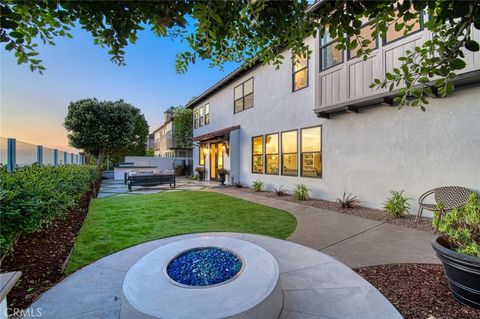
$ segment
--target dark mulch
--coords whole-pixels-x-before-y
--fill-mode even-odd
[[[28,234],[22,234],[13,246],[11,251],[3,260],[1,264],[0,272],[21,271],[22,275],[17,283],[8,295],[9,308],[26,308],[43,293],[63,278],[63,266],[67,259],[73,247],[76,238],[85,218],[92,195],[91,191],[82,197],[78,207],[67,214],[49,224],[36,233]],[[101,183],[100,180],[95,186],[97,194]]]
[[[370,208],[357,205],[351,208],[346,209],[342,209],[339,204],[335,202],[312,198],[302,201],[296,200],[292,195],[288,194],[281,196],[277,195],[275,192],[269,191],[254,192],[252,189],[245,187],[240,188],[236,187],[235,189],[264,196],[312,206],[345,214],[349,214],[374,220],[381,221],[409,228],[422,230],[425,231],[432,231],[431,220],[427,218],[423,218],[416,224],[414,215],[407,215],[397,219],[388,216],[383,210]]]
[[[453,297],[450,291],[441,265],[421,264],[396,264],[394,265],[384,265],[358,268],[354,270],[367,280],[379,290],[399,311],[406,319],[480,319],[480,311],[458,303]]]

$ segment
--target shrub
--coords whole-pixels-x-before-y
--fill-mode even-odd
[[[294,189],[293,194],[294,198],[298,200],[305,200],[309,198],[310,196],[310,190],[306,185],[302,184],[297,184]]]
[[[392,197],[388,198],[384,205],[384,209],[386,213],[390,216],[394,218],[399,218],[409,212],[410,206],[408,202],[410,199],[404,196],[403,193],[405,191],[391,191]]]
[[[262,189],[264,185],[262,181],[257,180],[252,183],[252,187],[255,192],[260,192]]]
[[[195,172],[199,173],[203,173],[205,172],[205,168],[200,166],[201,167],[196,167],[195,170]]]
[[[275,193],[279,196],[284,196],[288,195],[287,191],[286,190],[283,186],[282,184],[278,189],[276,188],[273,189]]]
[[[437,206],[432,223],[433,228],[445,238],[451,246],[451,248],[460,253],[480,257],[480,202],[476,193],[472,193],[468,201],[464,207],[452,210],[452,211],[442,218],[443,210],[443,204],[439,203]]]
[[[99,170],[94,166],[86,166],[68,165],[55,167],[51,166],[34,165],[17,169],[13,172],[8,173],[4,170],[0,170],[0,206],[2,211],[0,218],[1,227],[0,244],[3,248],[9,246],[14,238],[21,233],[29,233],[37,231],[43,226],[77,206],[81,198],[91,189],[92,185],[99,177]]]
[[[359,204],[359,199],[358,201],[357,196],[352,196],[352,192],[348,195],[346,195],[346,191],[345,191],[342,198],[337,198],[337,203],[339,203],[341,208],[343,209],[347,209],[352,208],[356,205]]]

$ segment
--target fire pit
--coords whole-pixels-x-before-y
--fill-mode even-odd
[[[271,318],[278,318],[282,308],[283,298],[280,285],[278,264],[272,255],[262,248],[249,242],[237,239],[221,237],[199,237],[179,241],[160,247],[139,260],[128,272],[124,281],[120,318]]]

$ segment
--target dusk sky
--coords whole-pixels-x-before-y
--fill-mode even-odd
[[[162,123],[165,109],[173,105],[183,105],[193,96],[197,95],[237,67],[234,63],[225,65],[223,72],[216,68],[209,68],[208,61],[200,61],[190,67],[186,74],[177,74],[175,70],[175,54],[184,50],[186,45],[168,38],[158,38],[147,30],[140,33],[137,43],[126,48],[126,66],[121,67],[111,62],[106,49],[94,45],[92,37],[79,28],[72,31],[73,39],[59,38],[55,40],[56,46],[38,46],[39,56],[47,70],[41,75],[30,71],[28,65],[18,65],[12,53],[5,51],[3,44],[1,50],[1,85],[0,136],[17,138],[17,140],[59,149],[69,149],[66,132],[62,125],[70,101],[95,97],[101,100],[116,100],[121,98],[142,110],[150,126],[150,132]]]

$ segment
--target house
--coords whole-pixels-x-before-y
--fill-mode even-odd
[[[183,145],[178,145],[175,138],[175,120],[173,116],[173,112],[171,110],[167,110],[164,114],[164,122],[161,126],[154,130],[153,135],[153,145],[154,153],[156,157],[192,157],[192,147],[186,147]]]
[[[385,73],[400,65],[398,59],[407,49],[420,44],[431,37],[431,33],[422,27],[427,15],[406,37],[391,27],[385,39],[372,39],[373,51],[368,60],[355,58],[355,52],[342,51],[335,48],[335,40],[328,37],[306,38],[305,42],[313,52],[309,59],[292,59],[290,52],[283,52],[284,62],[277,71],[274,66],[258,64],[237,69],[191,101],[186,107],[193,109],[194,119],[194,167],[205,166],[206,180],[218,180],[218,169],[228,169],[227,183],[249,185],[256,180],[263,181],[267,189],[283,187],[290,191],[298,184],[306,184],[314,197],[333,201],[345,192],[357,195],[363,205],[379,209],[391,190],[405,190],[405,194],[412,199],[412,211],[416,209],[416,199],[424,192],[435,187],[447,185],[460,185],[474,189],[480,189],[480,52],[465,52],[467,67],[459,72],[455,81],[456,91],[448,98],[430,98],[426,112],[407,106],[400,110],[392,103],[395,92],[369,88],[374,78],[383,78]],[[372,37],[367,24],[362,27],[362,34]],[[474,39],[480,40],[479,31],[472,29]]]

